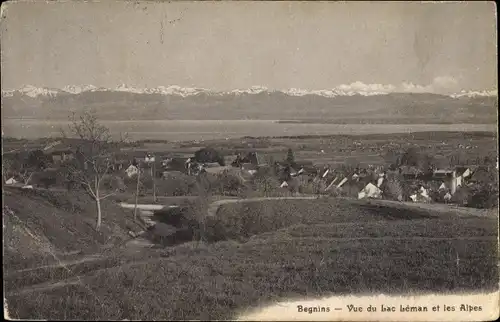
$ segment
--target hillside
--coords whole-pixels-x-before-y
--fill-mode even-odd
[[[14,92],[2,96],[2,118],[9,118],[66,120],[70,113],[85,108],[94,108],[102,120],[157,120],[161,119],[218,120],[248,119],[265,120],[302,120],[314,122],[363,123],[392,123],[396,124],[413,123],[429,124],[442,123],[463,123],[490,124],[496,122],[497,96],[462,96],[456,97],[424,93],[393,93],[381,95],[366,95],[356,94],[329,96],[310,93],[299,96],[277,91],[273,92],[261,91],[253,93],[246,92],[214,94],[201,91],[190,95],[175,95],[160,93],[141,93],[122,91],[99,90],[73,93],[58,91],[48,95],[28,95],[23,92]]]
[[[129,239],[128,230],[137,231],[141,229],[132,219],[132,214],[123,210],[111,202],[103,201],[103,222],[100,232],[95,232],[95,215],[94,204],[90,198],[84,194],[63,194],[45,191],[22,191],[10,188],[6,188],[3,194],[4,248],[4,265],[9,270],[51,263],[57,261],[64,256],[78,253],[91,254],[107,247],[111,247]]]
[[[389,207],[326,199],[295,202],[268,202],[223,207],[216,215],[224,229],[216,229],[227,237],[236,237],[244,230],[252,235],[237,241],[233,239],[210,243],[191,242],[163,249],[143,249],[141,260],[116,267],[87,272],[79,281],[67,280],[47,288],[7,294],[10,314],[17,318],[112,320],[134,319],[169,320],[188,319],[205,320],[234,318],[236,313],[280,300],[307,297],[350,294],[415,294],[484,291],[498,289],[497,246],[497,218],[465,217],[458,218],[452,213],[441,213],[436,211],[403,209],[396,205]]]

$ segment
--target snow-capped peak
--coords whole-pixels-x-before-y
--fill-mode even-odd
[[[349,85],[340,85],[331,89],[311,90],[294,88],[279,90],[271,90],[265,87],[259,86],[255,86],[245,89],[236,89],[228,91],[215,91],[202,88],[182,87],[175,85],[167,86],[160,86],[153,88],[140,88],[132,87],[122,84],[114,88],[101,88],[91,85],[67,85],[63,89],[39,88],[31,85],[27,85],[17,90],[6,90],[2,91],[2,96],[5,97],[13,96],[17,93],[33,97],[43,96],[46,97],[52,97],[61,94],[76,94],[99,91],[120,92],[143,94],[172,95],[184,97],[201,94],[205,94],[214,96],[227,95],[249,95],[278,92],[290,96],[296,96],[315,95],[330,98],[340,96],[351,96],[358,95],[363,96],[386,95],[392,93],[400,93],[427,92],[420,89],[414,91],[408,86],[401,88],[396,87],[392,85],[370,84],[364,84],[360,82],[356,82]],[[497,90],[470,91],[461,90],[461,92],[447,95],[453,98],[489,96],[498,96]]]
[[[32,97],[36,97],[40,95],[47,96],[54,96],[60,93],[61,91],[56,89],[44,88],[40,88],[30,85],[26,85],[16,90],[12,90],[2,91],[2,96],[8,97],[9,96],[13,96],[15,91],[25,95]]]
[[[258,94],[264,92],[270,92],[267,87],[259,86],[253,86],[248,89],[235,89],[229,92],[229,93],[236,94]]]
[[[463,90],[459,93],[452,94],[450,95],[452,98],[469,97],[473,97],[492,96],[498,96],[498,92],[497,90],[493,90],[473,91],[467,91]]]
[[[94,91],[98,89],[98,88],[92,85],[68,85],[63,88],[63,91],[74,94],[78,94],[82,92],[90,91]]]

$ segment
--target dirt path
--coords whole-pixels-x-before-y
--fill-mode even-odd
[[[52,281],[33,285],[19,289],[10,291],[5,293],[5,296],[13,296],[35,292],[50,290],[56,288],[64,287],[70,285],[81,285],[88,288],[84,283],[83,279],[89,276],[100,272],[119,268],[121,269],[129,267],[136,265],[141,265],[149,263],[153,263],[159,261],[163,259],[163,257],[158,257],[145,260],[128,262],[129,263],[124,263],[105,268],[102,268],[90,271],[85,274],[72,277],[67,279],[56,281],[57,282]]]
[[[47,265],[29,268],[14,271],[11,273],[6,276],[9,276],[14,275],[14,274],[32,271],[39,270],[39,269],[56,268],[64,267],[74,265],[106,259],[106,257],[102,255],[96,254],[97,255],[93,255],[85,256],[85,257],[73,260],[61,260],[56,264]]]
[[[81,276],[77,276],[72,278],[56,282],[55,283],[51,282],[44,283],[33,285],[29,287],[14,291],[7,292],[5,295],[8,296],[12,296],[25,294],[33,292],[45,291],[53,289],[70,285],[76,285],[81,284]]]

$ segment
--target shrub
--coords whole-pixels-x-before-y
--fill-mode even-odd
[[[403,197],[403,188],[401,182],[398,177],[392,176],[394,177],[388,177],[385,186],[383,193],[383,194],[386,199],[393,200],[399,200],[401,201]]]
[[[468,206],[476,208],[494,208],[498,207],[498,201],[499,195],[497,186],[490,185],[479,185],[470,190],[470,194],[468,200]]]
[[[212,148],[204,148],[195,152],[194,156],[196,161],[202,163],[210,163],[217,162],[222,166],[226,165],[223,157],[219,152]]]

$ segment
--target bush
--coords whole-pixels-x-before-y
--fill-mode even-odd
[[[217,176],[217,189],[219,194],[226,195],[236,196],[243,192],[246,188],[241,179],[235,175],[228,172],[229,171],[225,171]]]
[[[468,199],[468,206],[476,208],[498,208],[498,201],[499,195],[498,190],[495,186],[481,185],[475,187],[471,190],[470,195]]]
[[[160,179],[156,181],[157,194],[160,195],[171,196],[175,196],[192,195],[196,190],[195,188],[196,180],[195,178],[181,173],[176,173],[171,175],[170,175],[163,179]]]
[[[395,177],[388,177],[385,186],[383,193],[385,199],[393,200],[397,200],[401,201],[403,198],[403,187],[399,178]]]
[[[275,196],[279,187],[281,183],[274,173],[274,170],[271,168],[263,168],[258,170],[258,172],[252,177],[251,182],[251,186],[258,196],[265,197],[271,196]]]
[[[226,165],[223,157],[219,152],[212,148],[204,148],[195,152],[194,157],[197,162],[202,163],[212,163],[217,162],[222,166]]]

